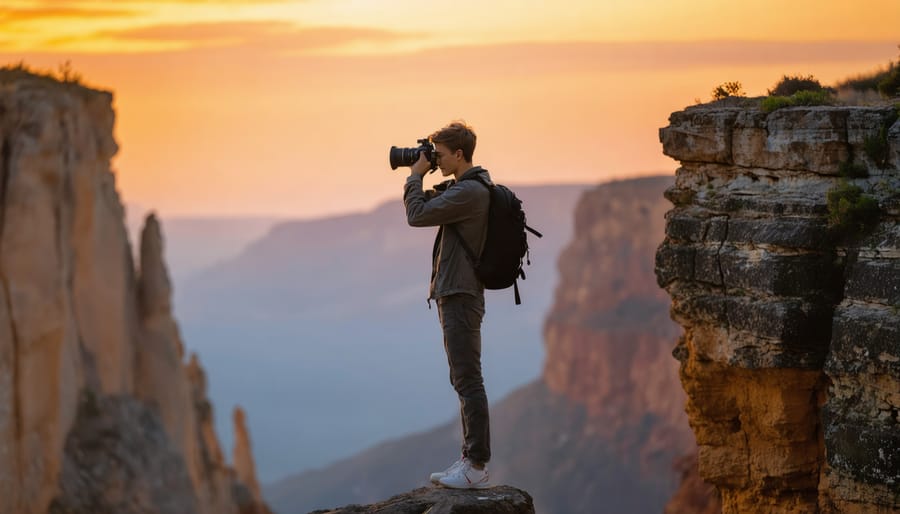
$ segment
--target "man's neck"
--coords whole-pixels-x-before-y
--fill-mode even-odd
[[[456,181],[459,181],[465,173],[473,168],[475,166],[470,162],[464,166],[460,167],[454,175]]]

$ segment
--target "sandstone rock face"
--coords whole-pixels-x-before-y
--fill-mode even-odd
[[[136,273],[124,224],[124,214],[109,163],[117,148],[113,135],[112,95],[15,70],[0,70],[0,512],[23,514],[54,512],[239,512],[233,488],[241,485],[219,454],[205,461],[203,450],[209,446],[198,407],[197,388],[190,378],[197,370],[183,363],[183,348],[171,310],[171,289],[162,256],[162,234],[154,218],[149,218],[142,237],[140,273]]]
[[[664,230],[666,204],[654,196],[671,182],[666,177],[607,184],[583,195],[575,212],[575,238],[559,258],[560,279],[554,305],[545,322],[544,334],[547,353],[543,378],[549,389],[585,406],[589,416],[596,420],[594,435],[605,438],[640,464],[647,479],[661,481],[659,469],[670,469],[673,459],[695,449],[684,411],[685,398],[680,390],[676,364],[671,357],[671,341],[677,337],[678,327],[667,318],[669,301],[653,280],[653,255]]]
[[[481,490],[456,490],[437,487],[424,487],[393,497],[386,501],[376,504],[362,506],[354,505],[332,510],[318,510],[310,514],[371,514],[380,513],[403,514],[472,514],[534,514],[535,511],[531,497],[524,491],[508,486],[500,486]]]
[[[897,413],[900,408],[900,256],[900,177],[897,138],[888,136],[888,163],[878,162],[864,147],[884,129],[889,135],[900,131],[894,107],[796,107],[765,114],[755,107],[733,108],[712,104],[674,113],[660,135],[665,153],[681,161],[675,184],[666,194],[675,207],[667,215],[666,236],[657,253],[656,278],[672,297],[672,317],[685,328],[674,354],[681,363],[680,376],[688,397],[688,415],[699,445],[699,474],[720,489],[724,513],[772,512],[800,513],[861,512],[893,512],[900,507],[900,430]],[[840,235],[829,227],[826,193],[839,184],[840,164],[846,160],[868,167],[869,177],[850,180],[879,202],[880,219],[863,233]]]

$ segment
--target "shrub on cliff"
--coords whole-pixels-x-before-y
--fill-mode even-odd
[[[827,196],[828,218],[829,226],[839,235],[846,236],[865,231],[877,221],[880,211],[877,201],[872,197],[864,194],[861,188],[842,179],[838,186],[828,191]]]
[[[877,134],[865,137],[864,142],[864,150],[868,157],[874,161],[878,167],[882,168],[886,167],[889,156],[889,145],[887,139],[887,134],[888,128],[883,126]]]
[[[868,91],[877,91],[879,83],[889,76],[896,68],[892,61],[887,69],[881,69],[871,72],[850,77],[837,83],[837,89],[848,89],[861,92]]]
[[[796,92],[789,96],[771,96],[762,100],[761,105],[761,109],[767,113],[784,107],[799,106],[829,105],[834,103],[834,98],[831,92],[826,89],[816,91],[812,91],[804,90]]]
[[[891,72],[885,76],[882,80],[878,82],[878,90],[883,96],[890,97],[895,97],[900,96],[900,63],[896,66],[892,66]]]
[[[745,96],[741,83],[737,81],[733,81],[729,82],[725,82],[714,88],[711,94],[714,101],[734,96],[739,97]]]
[[[889,97],[893,97],[900,96],[900,58],[896,63],[891,61],[886,69],[882,69],[848,78],[836,84],[838,89],[848,89],[861,92],[868,91],[878,91],[882,96]]]
[[[768,90],[768,95],[773,96],[790,96],[801,91],[820,91],[826,88],[816,79],[812,75],[804,76],[797,75],[793,76],[784,75],[774,87]]]
[[[83,78],[81,74],[75,71],[70,61],[67,60],[58,66],[58,71],[34,69],[22,61],[0,67],[0,82],[7,83],[18,81],[24,78],[31,78],[41,80],[47,82],[57,82],[63,84],[73,84],[81,87]]]

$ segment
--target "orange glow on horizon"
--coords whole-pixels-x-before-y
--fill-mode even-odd
[[[562,9],[537,0],[456,0],[453,9],[413,0],[191,1],[8,0],[0,10],[0,64],[20,62],[49,70],[68,60],[88,84],[114,91],[120,152],[113,160],[123,201],[159,209],[161,214],[310,216],[370,208],[382,200],[399,197],[403,177],[386,165],[388,147],[407,145],[455,117],[469,120],[480,134],[476,160],[505,183],[597,182],[611,178],[674,170],[675,163],[661,154],[657,132],[672,111],[708,98],[712,87],[727,80],[740,80],[749,95],[763,94],[783,74],[813,74],[825,84],[884,65],[898,56],[900,1],[876,0],[851,5],[847,2],[799,0],[791,5],[790,16],[781,15],[783,2],[764,0],[748,6],[709,0],[647,0],[640,2],[571,1]]]

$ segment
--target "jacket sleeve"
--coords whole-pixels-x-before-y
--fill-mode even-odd
[[[406,210],[408,225],[415,227],[437,226],[454,223],[470,218],[475,210],[475,203],[478,199],[471,189],[460,185],[451,187],[436,196],[426,197],[426,193],[423,191],[422,178],[412,174],[406,181],[403,200]]]

